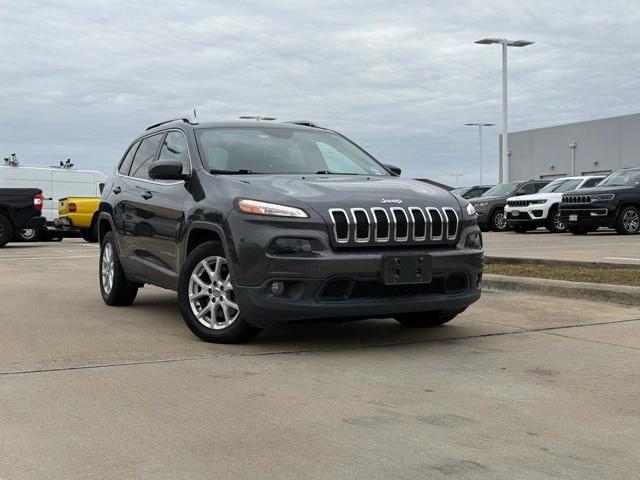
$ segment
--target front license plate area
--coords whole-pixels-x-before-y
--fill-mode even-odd
[[[572,214],[570,215],[569,216],[569,221],[574,222],[578,220],[578,215],[576,214]]]
[[[388,285],[416,284],[423,283],[430,283],[432,276],[432,258],[428,255],[387,255],[383,257],[382,274],[383,284]]]
[[[521,214],[520,213],[518,210],[514,210],[510,213],[512,213],[512,216],[517,217]]]

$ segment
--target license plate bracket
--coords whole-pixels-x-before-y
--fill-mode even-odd
[[[382,280],[385,285],[398,285],[413,284],[430,283],[432,279],[432,259],[430,255],[385,255],[382,259]]]
[[[578,221],[578,215],[576,214],[570,214],[569,217],[569,221],[574,222]]]

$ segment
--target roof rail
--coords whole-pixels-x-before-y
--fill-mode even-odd
[[[159,126],[169,123],[179,121],[190,124],[195,124],[188,118],[182,117],[184,118],[176,118],[164,121],[151,125],[150,126],[146,128],[146,131],[150,130]]]
[[[316,128],[325,128],[312,121],[308,120],[296,120],[292,121],[287,121],[283,123],[287,123],[294,124],[304,126]]]

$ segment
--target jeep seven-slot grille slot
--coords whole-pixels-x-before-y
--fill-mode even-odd
[[[562,196],[562,204],[591,204],[591,195],[566,195],[566,194]]]
[[[375,207],[370,209],[360,208],[342,209],[338,208],[329,210],[329,214],[332,221],[334,240],[339,244],[349,244],[353,245],[390,242],[401,243],[428,242],[446,240],[455,240],[458,234],[460,221],[458,213],[455,209],[448,207],[440,209],[433,207],[422,208],[416,207],[393,207],[389,208]]]

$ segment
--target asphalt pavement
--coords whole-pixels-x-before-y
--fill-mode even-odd
[[[283,327],[264,332],[254,342],[238,346],[206,344],[193,337],[181,320],[174,293],[146,286],[132,307],[111,308],[101,303],[97,283],[97,247],[75,239],[56,244],[14,244],[0,252],[0,479],[184,479],[510,479],[518,478],[567,479],[635,478],[640,460],[640,312],[638,308],[563,299],[487,292],[480,301],[447,326],[428,330],[407,329],[390,319],[349,323]]]

